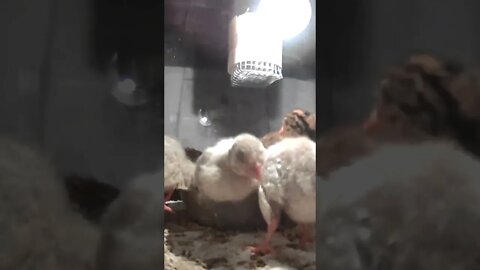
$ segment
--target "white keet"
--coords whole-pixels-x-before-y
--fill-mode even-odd
[[[188,159],[186,155],[185,151],[181,144],[176,140],[168,136],[164,136],[164,189],[166,194],[165,198],[165,202],[169,200],[172,196],[176,188],[188,188],[191,183],[195,169],[195,164]],[[172,209],[165,205],[164,210],[172,213]]]
[[[261,141],[253,135],[247,134],[241,134],[233,138],[228,138],[220,140],[215,146],[206,149],[198,159],[194,180],[194,184],[202,194],[214,201],[220,202],[231,201],[240,201],[244,199],[252,192],[257,189],[261,179],[261,169],[264,161],[265,153],[265,149]]]
[[[302,231],[301,246],[308,240],[307,231],[310,226],[315,223],[316,214],[316,145],[313,141],[306,137],[297,137],[295,138],[286,138],[270,147],[267,150],[266,160],[263,169],[264,179],[258,190],[260,208],[268,227],[267,237],[261,246],[252,248],[254,252],[266,253],[272,251],[269,243],[273,234],[277,228],[280,220],[280,215],[282,210],[295,222],[301,225]]]

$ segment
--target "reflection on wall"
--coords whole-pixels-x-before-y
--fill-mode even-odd
[[[257,136],[261,136],[272,130],[280,128],[283,116],[288,112],[297,107],[315,112],[315,81],[285,78],[266,89],[256,89],[234,88],[230,87],[230,80],[227,71],[207,70],[194,70],[190,68],[166,66],[165,71],[165,134],[177,137],[187,146],[201,149],[213,145],[220,137],[232,136],[242,132],[249,132]],[[206,111],[213,123],[209,126],[203,126],[199,121],[199,110]]]

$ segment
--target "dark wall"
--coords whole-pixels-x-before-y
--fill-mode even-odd
[[[39,142],[42,136],[43,120],[44,113],[43,108],[43,97],[47,87],[43,70],[48,67],[49,55],[52,5],[52,1],[18,0],[20,1],[0,1],[0,34],[1,38],[0,45],[0,130],[28,140]]]
[[[480,63],[480,18],[477,14],[480,10],[480,2],[473,0],[438,0],[434,1],[424,0],[414,0],[396,1],[392,0],[372,1],[338,0],[340,1],[321,1],[317,3],[318,7],[317,67],[319,76],[316,81],[320,88],[316,94],[331,100],[331,104],[317,105],[320,120],[322,116],[321,110],[326,115],[323,120],[329,125],[363,119],[372,104],[372,93],[387,66],[404,61],[409,53],[421,51],[430,51],[468,63]]]

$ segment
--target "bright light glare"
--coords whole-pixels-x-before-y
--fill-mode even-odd
[[[262,16],[264,20],[270,23],[279,33],[283,40],[287,40],[296,36],[305,30],[311,20],[312,14],[312,8],[309,0],[261,0],[257,8],[256,13]]]

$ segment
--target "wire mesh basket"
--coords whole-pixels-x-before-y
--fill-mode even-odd
[[[230,27],[230,46],[228,71],[231,76],[231,86],[237,87],[264,88],[276,81],[282,79],[282,48],[283,44],[281,38],[276,35],[274,31],[271,31],[271,25],[254,13],[248,12],[239,16],[233,18]]]
[[[234,67],[233,74],[231,74],[231,82],[232,86],[237,87],[261,87],[263,88],[278,80],[283,78],[282,73],[282,67],[276,64],[270,62],[258,61],[243,61],[239,63],[236,63]]]

